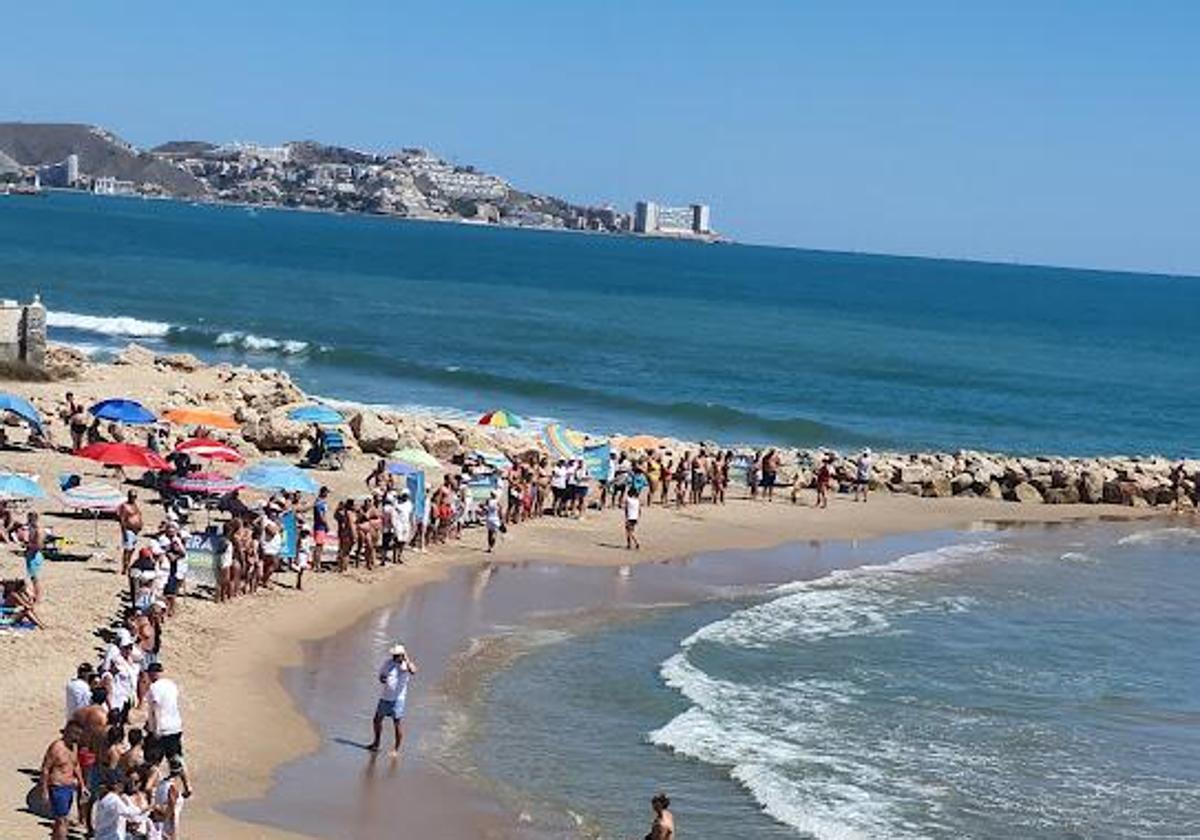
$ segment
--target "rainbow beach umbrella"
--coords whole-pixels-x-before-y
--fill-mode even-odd
[[[498,409],[489,412],[480,417],[478,424],[495,428],[520,428],[522,424],[521,419],[516,415],[506,410]]]
[[[546,424],[543,430],[543,440],[553,456],[559,459],[573,460],[582,456],[586,438],[582,433],[568,429],[557,423]]]

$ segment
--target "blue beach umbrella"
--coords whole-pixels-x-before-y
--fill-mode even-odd
[[[345,422],[343,416],[335,410],[327,406],[313,403],[295,408],[288,412],[288,418],[294,421],[306,423],[315,423],[319,425],[339,425]]]
[[[388,474],[405,476],[422,472],[419,468],[408,463],[397,461],[388,462],[387,470]]]
[[[0,473],[0,499],[8,500],[45,498],[46,494],[35,480],[27,476],[14,473]]]
[[[157,417],[140,403],[134,400],[121,398],[114,398],[101,401],[90,407],[89,412],[97,418],[107,420],[130,424],[148,424],[157,422]]]
[[[39,412],[29,401],[15,394],[0,391],[0,411],[8,412],[14,414],[30,423],[36,430],[41,431],[42,421]]]
[[[315,495],[320,489],[318,483],[300,469],[286,462],[275,460],[266,460],[253,465],[241,471],[236,477],[236,481],[248,487],[268,491],[300,492]]]

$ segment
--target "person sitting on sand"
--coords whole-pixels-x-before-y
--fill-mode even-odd
[[[382,687],[381,693],[373,719],[373,740],[366,748],[373,753],[379,749],[382,729],[382,722],[385,716],[393,720],[394,742],[393,757],[399,753],[403,738],[403,724],[406,708],[407,689],[410,678],[417,673],[417,665],[408,657],[405,645],[397,643],[390,649],[390,658],[384,662],[378,673],[378,680]]]
[[[659,793],[652,798],[651,803],[655,815],[649,832],[644,840],[674,840],[675,834],[675,828],[673,815],[669,809],[671,799],[664,793]]]
[[[25,581],[20,579],[3,582],[3,605],[16,623],[26,623],[38,628],[44,627],[35,610],[35,601],[29,592]]]

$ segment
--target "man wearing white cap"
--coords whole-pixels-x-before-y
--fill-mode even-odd
[[[854,501],[866,502],[869,488],[872,468],[872,451],[868,448],[862,451],[856,462],[856,472],[854,486]]]
[[[373,720],[373,739],[367,749],[373,752],[379,749],[381,737],[382,722],[385,717],[390,717],[393,721],[395,745],[391,755],[397,755],[403,739],[403,723],[409,678],[417,673],[417,666],[408,656],[404,645],[397,643],[390,649],[390,657],[379,670],[378,679],[382,687],[380,700],[378,701]]]

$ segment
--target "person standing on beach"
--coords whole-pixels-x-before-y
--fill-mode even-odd
[[[856,461],[856,468],[853,500],[866,502],[868,494],[872,466],[871,449],[864,449]]]
[[[123,577],[128,576],[132,559],[143,524],[142,514],[137,503],[137,492],[131,489],[127,495],[127,499],[116,509],[119,523],[122,554],[122,566],[121,573]]]
[[[64,840],[68,837],[69,817],[76,790],[83,799],[87,796],[87,790],[76,755],[82,729],[78,723],[71,721],[66,724],[59,737],[50,744],[45,753],[40,769],[39,788],[43,802],[48,806],[53,821],[51,835],[52,840]]]
[[[373,719],[373,740],[366,748],[372,752],[378,751],[380,744],[383,718],[392,718],[394,733],[394,748],[391,753],[394,758],[399,752],[403,738],[403,723],[406,707],[407,688],[410,678],[417,673],[416,664],[408,657],[405,645],[397,643],[390,649],[390,657],[381,667],[378,674],[378,680],[382,687],[381,693]]]
[[[631,487],[625,495],[624,504],[624,511],[626,546],[627,550],[640,549],[640,543],[636,535],[636,529],[640,515],[640,494],[636,488]]]
[[[180,693],[177,684],[172,680],[163,676],[164,668],[161,662],[152,662],[147,669],[150,685],[145,697],[148,713],[146,729],[149,733],[155,736],[173,775],[178,775],[183,787],[182,795],[187,798],[193,794],[183,755],[183,725],[179,702]]]
[[[83,448],[89,424],[88,417],[86,410],[81,404],[77,403],[72,392],[66,392],[66,399],[67,404],[63,416],[68,426],[72,444],[72,452]]]
[[[33,592],[33,601],[35,605],[40,603],[42,599],[42,591],[40,579],[44,561],[43,551],[45,540],[44,531],[39,523],[39,516],[37,512],[29,511],[27,518],[27,531],[24,552],[24,556],[27,575],[30,579]]]
[[[817,507],[823,509],[828,507],[828,493],[832,483],[832,456],[826,456],[823,460],[818,470],[816,480],[817,502]]]
[[[762,459],[762,473],[761,482],[765,501],[773,501],[773,495],[781,460],[780,456],[775,449],[770,449]]]
[[[501,514],[497,490],[492,490],[485,504],[484,516],[487,535],[487,553],[493,553],[500,532],[503,526],[503,520]]]
[[[322,571],[322,561],[323,547],[329,539],[329,519],[328,500],[330,491],[328,487],[322,486],[314,502],[312,512],[313,527],[312,527],[314,546],[312,563],[314,571],[318,573]]]

